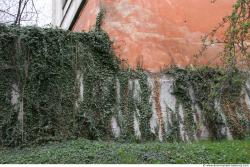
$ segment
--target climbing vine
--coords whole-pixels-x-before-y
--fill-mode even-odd
[[[190,68],[185,69],[173,68],[167,71],[166,73],[174,77],[175,81],[173,87],[173,93],[176,97],[179,104],[180,102],[184,107],[184,114],[186,118],[184,124],[187,130],[189,136],[194,136],[194,132],[200,131],[196,125],[195,126],[194,119],[195,113],[194,109],[194,105],[197,104],[204,113],[201,119],[205,122],[205,126],[209,129],[212,138],[221,139],[227,137],[222,135],[221,129],[226,126],[229,126],[230,130],[235,138],[242,138],[249,127],[249,118],[247,113],[249,112],[247,108],[242,106],[247,105],[241,94],[246,82],[245,74],[239,71],[235,71],[232,80],[234,87],[234,89],[223,90],[223,94],[220,93],[223,88],[221,85],[223,85],[224,79],[227,75],[226,71],[222,69],[218,69],[209,67],[197,68]],[[232,105],[234,106],[233,110],[225,108],[225,103],[228,105]],[[226,120],[222,120],[225,114]],[[223,107],[221,109],[217,108],[221,106]],[[193,94],[189,93],[193,90]],[[218,104],[215,102],[218,101]]]
[[[105,12],[102,8],[97,18],[96,27],[88,33],[75,33],[58,29],[45,29],[34,27],[15,27],[0,25],[0,146],[15,146],[29,144],[37,144],[49,141],[58,141],[81,137],[98,140],[98,139],[109,140],[114,139],[112,125],[111,121],[115,120],[118,127],[119,141],[135,141],[139,142],[154,139],[158,134],[159,140],[179,141],[181,137],[183,141],[194,140],[201,137],[202,126],[207,127],[212,138],[220,139],[225,138],[227,127],[234,138],[243,138],[250,129],[250,116],[247,105],[242,96],[242,91],[245,86],[247,77],[246,72],[238,71],[238,55],[235,51],[240,50],[241,55],[248,60],[249,56],[247,41],[249,34],[249,0],[237,0],[232,16],[227,18],[230,27],[226,33],[224,56],[226,61],[224,69],[204,67],[200,68],[189,67],[185,69],[173,67],[160,74],[150,74],[140,68],[136,69],[123,68],[113,51],[112,44],[107,33],[101,29],[101,23]],[[161,75],[171,76],[173,80],[173,93],[176,98],[175,111],[169,108],[162,112],[162,85]],[[152,133],[150,123],[152,119],[152,110],[156,110],[157,122],[156,128],[160,134]],[[148,78],[153,80],[153,88],[149,87]]]
[[[108,124],[109,118],[112,113],[110,109],[114,102],[113,98],[114,86],[114,75],[119,71],[119,61],[114,57],[108,35],[100,29],[96,29],[88,33],[74,33],[57,29],[45,29],[30,27],[18,28],[1,25],[0,30],[0,39],[1,85],[0,83],[1,99],[0,106],[1,110],[0,123],[1,134],[0,141],[1,145],[17,145],[30,142],[40,143],[49,140],[58,140],[70,138],[77,136],[86,135],[90,138],[96,138],[104,136],[108,134],[109,128]],[[79,77],[76,76],[81,74],[84,87],[84,98],[79,101]],[[86,130],[87,133],[80,132]]]
[[[224,70],[220,70],[216,72],[217,77],[210,82],[210,87],[212,91],[209,94],[208,99],[204,99],[209,102],[202,106],[206,106],[206,110],[211,112],[206,114],[209,121],[218,118],[220,123],[221,118],[218,114],[214,113],[213,103],[213,99],[217,98],[222,106],[222,110],[225,112],[225,116],[229,119],[229,125],[234,136],[241,138],[244,134],[244,129],[248,126],[245,120],[248,116],[247,107],[242,107],[242,90],[244,89],[245,85],[246,78],[250,76],[248,72],[238,72],[240,71],[249,70],[250,64],[249,42],[250,38],[249,34],[250,24],[250,0],[237,0],[233,7],[231,15],[224,17],[222,22],[212,31],[203,38],[203,45],[198,55],[198,56],[202,56],[204,52],[210,45],[220,43],[224,43],[224,50],[217,56],[220,56],[223,64]],[[219,41],[215,37],[217,32],[224,27],[226,27],[223,41]],[[214,133],[218,128],[215,123],[213,129],[213,134],[218,137],[219,135]],[[245,115],[239,121],[238,117],[239,113]],[[211,81],[208,77],[204,82]],[[216,3],[217,0],[212,1],[212,3]],[[201,80],[205,78],[200,78]],[[212,125],[214,123],[209,123]]]
[[[149,92],[147,86],[147,79],[145,74],[136,70],[125,69],[121,69],[119,60],[115,57],[111,47],[112,45],[107,34],[100,27],[101,22],[103,15],[99,13],[97,21],[96,28],[87,33],[75,33],[58,29],[45,29],[33,27],[11,27],[3,25],[0,26],[0,64],[1,69],[0,82],[0,144],[7,146],[15,146],[23,144],[43,143],[49,141],[58,141],[72,138],[81,137],[92,139],[104,139],[108,140],[113,138],[111,125],[111,117],[115,114],[119,125],[122,127],[121,135],[127,140],[134,136],[134,115],[141,125],[141,137],[135,140],[140,140],[148,135],[150,114],[150,105],[148,101]],[[116,95],[116,80],[119,79],[121,97],[119,105],[121,118],[115,108],[117,106]],[[140,88],[135,92],[134,87],[136,86],[132,80],[137,79]],[[135,93],[138,94],[139,101],[135,102]]]

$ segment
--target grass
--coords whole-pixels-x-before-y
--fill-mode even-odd
[[[61,143],[52,143],[42,146],[19,149],[4,149],[0,150],[0,164],[9,163],[68,163],[76,164],[81,163],[95,163],[99,164],[102,163],[106,164],[115,163],[123,164],[138,163],[221,163],[250,163],[250,140],[234,141],[222,141],[220,142],[204,141],[192,143],[158,143],[156,142],[140,144],[125,144],[109,142],[91,141],[83,139],[68,141]]]

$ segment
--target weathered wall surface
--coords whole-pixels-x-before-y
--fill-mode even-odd
[[[115,41],[114,45],[117,55],[121,57],[121,59],[129,61],[128,62],[133,68],[139,63],[146,69],[154,72],[172,64],[182,67],[192,64],[218,65],[219,61],[216,57],[217,53],[221,50],[221,46],[215,45],[210,48],[205,56],[196,60],[193,55],[196,54],[201,46],[201,36],[212,31],[222,20],[222,18],[230,13],[234,0],[221,0],[213,3],[209,0],[156,0],[152,1],[144,0],[89,0],[89,1],[81,13],[72,31],[88,31],[94,25],[100,4],[103,5],[107,12],[105,18],[103,27],[110,35],[111,39]],[[221,39],[223,35],[220,31],[215,38]]]
[[[222,139],[238,139],[249,137],[250,133],[250,81],[245,72],[235,71],[232,76],[229,85],[225,85],[226,72],[220,69],[210,68],[190,68],[184,69],[174,68],[157,73],[151,73],[141,70],[122,69],[118,61],[111,50],[111,43],[107,34],[98,27],[89,33],[74,33],[57,29],[46,29],[26,27],[22,28],[0,26],[0,146],[15,146],[28,143],[40,144],[52,140],[62,140],[83,137],[90,139],[95,139],[111,140],[115,138],[122,141],[149,141],[156,140],[169,142],[174,141],[190,141],[209,138]]]
[[[156,75],[148,75],[148,86],[150,90],[151,94],[149,100],[151,107],[151,115],[149,125],[150,123],[150,130],[158,139],[160,141],[166,140],[167,141],[171,138],[178,138],[176,139],[185,142],[197,140],[214,138],[211,127],[208,126],[208,119],[206,116],[206,111],[202,110],[196,100],[194,88],[190,87],[189,90],[189,97],[192,102],[192,111],[190,116],[190,113],[183,103],[181,103],[173,93],[173,85],[176,79],[166,74]],[[218,124],[216,131],[217,131],[217,135],[221,138],[231,140],[234,138],[232,133],[233,129],[233,125],[230,126],[231,122],[230,117],[227,112],[223,108],[221,103],[218,99],[214,99],[213,104],[214,110],[218,115],[216,116],[218,120],[216,121],[214,120],[214,124]],[[246,119],[250,119],[250,103],[249,105],[250,80],[247,80],[242,90],[241,95],[241,105],[247,107],[246,113],[236,114],[237,120],[241,120],[244,116]],[[141,81],[136,79],[129,81],[130,85],[134,84],[134,86],[129,86],[129,91],[131,91],[133,95],[133,101],[139,101],[139,104],[142,97],[142,92],[140,82]],[[136,108],[134,116],[133,126],[134,134],[138,139],[141,139],[141,129],[142,131],[141,123],[139,120],[141,111]],[[122,118],[125,114],[119,110],[120,116],[112,117],[111,124],[113,132],[114,137],[118,138],[121,134],[122,127],[120,127],[117,118]],[[116,96],[120,98],[121,97],[120,82],[121,81],[117,80],[116,85]],[[187,124],[191,118],[191,122],[193,128],[189,129]],[[248,126],[247,131],[250,130]],[[136,112],[139,113],[137,116]]]

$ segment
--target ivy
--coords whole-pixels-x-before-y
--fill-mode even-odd
[[[70,138],[77,135],[77,127],[86,123],[89,131],[95,130],[94,134],[101,137],[106,131],[106,125],[111,112],[109,108],[113,105],[112,92],[113,75],[117,72],[119,68],[118,61],[111,51],[111,44],[107,34],[101,30],[94,30],[88,33],[74,33],[57,29],[45,29],[29,27],[20,28],[1,26],[0,44],[1,80],[0,88],[1,94],[0,101],[1,115],[1,138],[0,140],[2,145],[19,145],[20,143],[37,142],[43,142],[47,140],[57,140]],[[76,109],[75,104],[78,99],[78,91],[77,71],[81,72],[84,78],[84,94],[85,98],[80,105],[81,109]],[[18,95],[17,99],[18,103],[15,110],[11,101],[13,92]],[[24,115],[19,115],[23,109]],[[87,113],[82,119],[83,113]],[[100,106],[96,106],[99,102]],[[87,114],[94,114],[90,116]],[[109,91],[108,93],[105,88]]]
[[[104,16],[103,8],[97,18],[96,27],[88,33],[75,33],[58,29],[31,27],[15,27],[0,25],[0,146],[14,146],[36,144],[52,141],[58,141],[82,137],[95,140],[113,140],[111,124],[112,117],[116,118],[121,131],[119,141],[132,141],[141,142],[151,140],[156,137],[150,130],[150,120],[152,116],[152,105],[149,100],[152,92],[156,90],[154,100],[158,104],[157,116],[161,117],[160,90],[161,90],[160,79],[154,82],[158,84],[154,90],[149,89],[148,80],[151,74],[139,68],[134,70],[121,68],[120,62],[112,50],[112,44],[107,33],[101,29],[101,23]],[[211,137],[218,139],[226,138],[220,132],[226,121],[216,107],[215,102],[219,102],[227,123],[234,138],[243,138],[250,126],[250,116],[247,111],[247,107],[242,104],[241,92],[246,80],[246,74],[234,68],[230,71],[230,75],[223,69],[206,67],[181,69],[176,67],[166,70],[163,75],[170,75],[174,78],[173,93],[177,100],[176,111],[170,113],[172,124],[159,118],[161,131],[167,130],[167,134],[162,134],[167,141],[180,141],[180,123],[181,117],[178,112],[179,105],[183,105],[184,115],[183,126],[190,140],[194,140],[198,129],[194,119],[195,112],[194,104],[198,105],[204,113],[201,118],[210,131]],[[138,121],[140,133],[139,137],[135,135],[134,120]],[[249,27],[248,21],[244,23],[245,30]],[[192,89],[194,95],[190,95]]]
[[[96,28],[87,33],[75,33],[58,29],[45,29],[34,27],[10,27],[3,25],[0,26],[0,65],[1,69],[0,82],[0,107],[1,111],[0,116],[0,141],[1,145],[14,146],[25,144],[41,143],[53,140],[53,141],[64,140],[72,138],[83,137],[90,139],[113,139],[112,130],[110,126],[111,121],[111,117],[115,115],[122,130],[121,134],[125,140],[139,140],[134,137],[134,115],[137,108],[140,113],[135,115],[140,122],[143,140],[148,135],[150,114],[150,105],[148,101],[149,95],[149,90],[147,86],[147,77],[145,73],[134,70],[120,68],[120,62],[114,55],[108,34],[98,27],[98,22]],[[134,90],[129,88],[129,83],[135,79],[138,79],[141,89],[139,93],[141,97],[141,103],[134,103]],[[118,78],[120,85],[120,106],[122,119],[118,114],[117,109],[113,109],[117,106],[116,95],[116,81]],[[101,21],[101,14],[97,20]],[[16,99],[15,103],[12,99]]]
[[[176,97],[178,102],[184,105],[185,117],[184,125],[189,136],[193,136],[196,129],[193,118],[193,112],[192,105],[193,101],[191,100],[190,91],[190,87],[194,92],[194,101],[201,109],[204,113],[204,117],[202,118],[209,130],[212,136],[210,137],[218,139],[225,138],[221,133],[221,126],[225,124],[223,120],[222,116],[216,108],[215,100],[217,99],[222,107],[222,112],[225,114],[227,122],[229,125],[230,130],[235,138],[241,138],[246,135],[247,125],[248,127],[249,120],[246,115],[242,117],[242,120],[239,124],[237,115],[248,112],[246,108],[242,107],[243,105],[241,99],[241,91],[245,84],[246,80],[246,75],[239,71],[235,71],[232,76],[231,83],[225,88],[225,79],[227,75],[226,71],[222,69],[218,69],[209,67],[195,68],[190,68],[185,69],[173,68],[167,71],[167,74],[169,74],[175,78],[175,81],[173,87],[174,90],[173,93]],[[227,104],[231,104],[233,106],[227,106]]]

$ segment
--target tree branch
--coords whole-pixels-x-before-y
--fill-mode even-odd
[[[23,0],[19,0],[18,5],[18,9],[16,17],[14,24],[14,25],[18,25],[18,22],[20,15],[22,3]],[[19,22],[19,24],[20,24],[20,23]]]
[[[10,15],[8,16],[17,17],[15,15],[8,12],[0,9],[0,12],[4,13]]]

